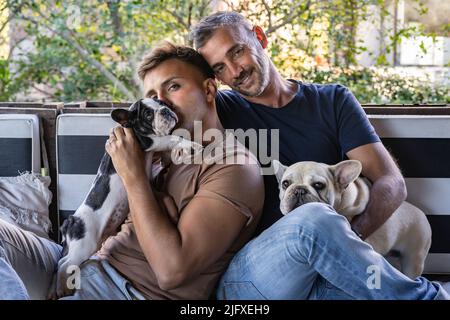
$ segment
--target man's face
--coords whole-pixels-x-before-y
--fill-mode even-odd
[[[234,30],[227,27],[217,29],[203,47],[198,49],[199,53],[204,57],[213,69],[218,80],[240,93],[246,96],[255,97],[261,95],[266,88],[269,82],[269,60],[260,44],[243,30]]]
[[[146,74],[143,83],[145,96],[149,98],[156,98],[168,104],[177,115],[179,119],[177,128],[184,128],[193,133],[194,121],[202,121],[209,110],[206,99],[205,79],[201,72],[191,65],[178,59],[170,59],[163,62]]]

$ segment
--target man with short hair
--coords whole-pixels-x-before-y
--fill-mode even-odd
[[[146,177],[144,155],[131,128],[116,127],[111,131],[106,148],[112,159],[116,171],[122,179],[127,192],[130,213],[118,234],[107,239],[95,256],[81,266],[81,287],[74,294],[63,299],[208,299],[214,291],[217,282],[234,254],[249,240],[255,229],[261,213],[264,194],[263,180],[257,160],[241,144],[226,145],[223,134],[215,135],[215,141],[207,140],[208,132],[222,129],[215,110],[216,84],[210,67],[194,49],[166,43],[151,51],[142,61],[138,72],[143,84],[146,97],[157,98],[171,107],[179,118],[178,128],[186,129],[193,136],[195,120],[200,122],[203,135],[199,142],[205,146],[203,154],[204,160],[213,149],[216,161],[182,164],[165,163],[165,170],[160,173],[158,183],[152,186]],[[28,298],[45,298],[57,262],[61,257],[61,246],[0,220],[0,298],[19,299]],[[236,155],[240,156],[240,163],[233,162]]]
[[[216,296],[221,299],[438,299],[449,297],[440,285],[421,277],[413,281],[399,272],[362,240],[366,238],[384,223],[406,198],[405,182],[397,166],[379,139],[359,103],[348,89],[339,85],[318,85],[282,78],[265,51],[267,39],[262,29],[257,26],[253,27],[243,16],[235,12],[218,12],[201,20],[190,32],[195,47],[210,64],[218,80],[229,86],[232,90],[219,91],[217,98],[217,111],[222,124],[227,129],[279,129],[279,141],[269,141],[270,144],[279,143],[279,160],[286,165],[306,160],[334,164],[347,158],[359,160],[362,164],[362,174],[373,182],[369,203],[364,213],[353,219],[351,225],[331,207],[323,204],[312,203],[301,206],[283,218],[279,208],[278,185],[274,175],[265,176],[265,187],[266,195],[263,213],[256,237],[236,255],[221,280]],[[381,288],[371,288],[367,282],[370,276],[367,272],[372,265],[379,269]]]

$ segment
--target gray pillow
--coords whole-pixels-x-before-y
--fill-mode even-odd
[[[44,177],[34,173],[27,172],[15,177],[0,177],[0,218],[18,226],[25,230],[33,232],[37,235],[42,237],[49,238],[48,234],[51,229],[51,223],[49,217],[49,208],[52,198],[52,194],[48,187],[51,181],[50,177],[46,176]]]

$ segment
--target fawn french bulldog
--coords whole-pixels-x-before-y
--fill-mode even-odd
[[[280,209],[283,214],[287,214],[301,205],[312,202],[322,202],[330,205],[340,214],[346,217],[349,222],[357,215],[363,213],[369,200],[371,184],[366,178],[360,177],[362,166],[360,162],[355,160],[347,160],[331,166],[326,164],[308,161],[295,163],[287,168],[278,161],[274,159],[273,164],[275,173],[279,184]],[[422,274],[425,260],[431,245],[431,228],[425,215],[421,210],[407,202],[403,203],[384,224],[365,240],[376,251],[384,256],[392,251],[396,251],[400,254],[401,270],[404,274],[413,279]]]

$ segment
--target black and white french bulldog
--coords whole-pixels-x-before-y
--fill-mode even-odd
[[[295,163],[287,168],[278,161],[274,159],[273,164],[275,173],[279,184],[280,209],[283,214],[287,214],[301,205],[312,202],[321,202],[331,205],[338,213],[344,215],[350,223],[353,217],[364,212],[369,200],[371,184],[366,178],[359,177],[362,170],[361,162],[354,160],[343,161],[332,166],[326,164],[308,161]],[[384,224],[365,240],[376,251],[384,256],[393,251],[399,252],[401,266],[397,266],[404,274],[413,279],[422,274],[425,260],[431,245],[431,228],[425,215],[421,210],[407,202],[403,203]]]
[[[67,287],[68,267],[78,266],[98,250],[101,244],[106,238],[115,233],[128,214],[129,210],[126,192],[121,179],[116,172],[109,154],[105,153],[102,159],[95,179],[85,199],[75,213],[64,221],[61,227],[64,248],[63,255],[58,264],[58,270],[56,278],[49,296],[53,298],[67,295],[74,291]],[[203,150],[202,146],[194,142],[170,134],[176,125],[178,120],[177,115],[167,106],[158,100],[150,99],[145,99],[135,102],[128,110],[122,109],[116,109],[111,112],[111,118],[125,127],[131,127],[143,150],[147,152],[171,152],[171,157],[177,157],[176,161],[197,155]],[[146,173],[150,178],[151,172],[151,157],[146,157]]]

